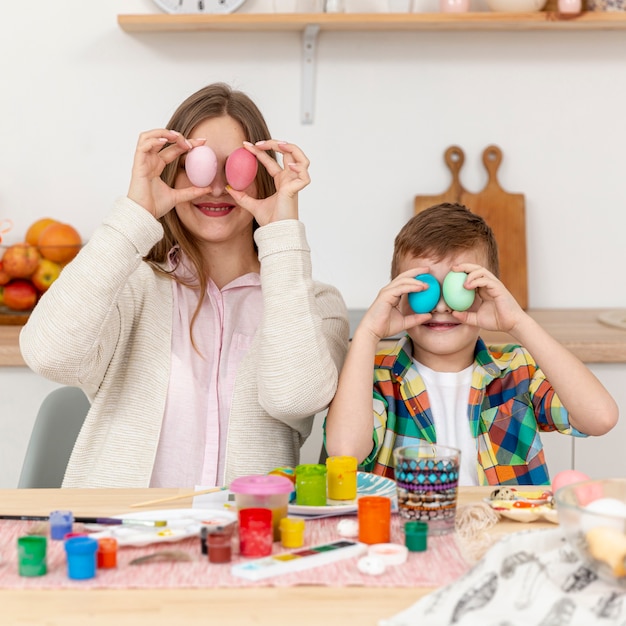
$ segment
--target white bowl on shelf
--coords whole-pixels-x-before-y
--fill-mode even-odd
[[[491,11],[498,12],[507,12],[524,13],[541,11],[546,4],[547,0],[487,0],[487,3]]]

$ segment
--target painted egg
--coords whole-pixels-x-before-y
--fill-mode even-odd
[[[198,146],[189,151],[186,157],[185,164],[186,173],[188,178],[193,185],[199,187],[206,187],[210,185],[214,179],[217,172],[217,158],[213,150],[207,146]]]
[[[587,511],[614,516],[618,516],[626,518],[626,503],[615,498],[600,498],[590,503],[585,507]]]
[[[256,176],[258,168],[258,162],[255,156],[244,148],[239,148],[230,154],[226,162],[225,171],[227,182],[233,189],[241,191],[247,188],[254,180]]]
[[[552,481],[552,490],[554,494],[560,488],[570,484],[589,480],[589,477],[585,474],[576,470],[564,470],[555,474],[555,475]]]
[[[357,537],[359,528],[356,520],[346,518],[341,520],[337,524],[337,531],[340,536],[352,538],[353,537]]]
[[[584,507],[586,513],[581,513],[580,525],[582,530],[586,532],[594,528],[599,526],[605,529],[613,528],[624,533],[624,529],[626,522],[626,503],[615,498],[601,497],[591,502]],[[585,514],[590,512],[592,515]]]
[[[463,286],[468,274],[464,272],[454,272],[450,271],[444,279],[442,288],[444,300],[452,310],[465,311],[471,307],[475,298],[475,290],[468,290]]]
[[[438,282],[435,277],[430,274],[421,274],[415,277],[418,280],[427,284],[429,288],[420,292],[412,292],[408,294],[408,302],[412,309],[416,313],[430,313],[436,307],[441,295],[441,289]]]

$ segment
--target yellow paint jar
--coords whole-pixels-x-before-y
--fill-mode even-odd
[[[349,456],[333,456],[327,458],[326,462],[327,472],[327,481],[328,499],[329,503],[344,503],[347,501],[355,500],[357,496],[357,458]]]

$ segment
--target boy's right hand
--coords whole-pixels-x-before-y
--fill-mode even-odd
[[[406,297],[408,293],[422,291],[427,288],[426,284],[416,280],[415,276],[428,272],[429,268],[422,267],[408,270],[400,274],[387,285],[381,289],[376,298],[365,314],[357,329],[357,333],[366,332],[377,341],[409,329],[428,320],[432,317],[430,313],[422,314],[413,313],[408,304]],[[408,311],[407,315],[402,311]]]

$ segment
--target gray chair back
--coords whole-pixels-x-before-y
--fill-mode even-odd
[[[46,396],[39,409],[30,438],[18,483],[18,488],[57,488],[61,486],[67,465],[77,437],[90,407],[89,400],[80,388],[67,386],[55,390]]]

